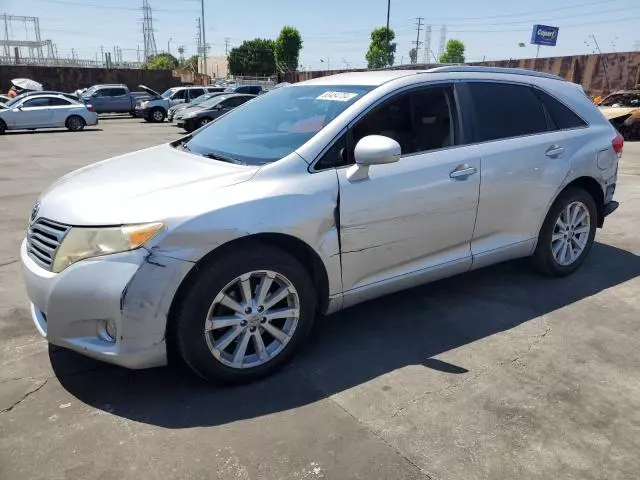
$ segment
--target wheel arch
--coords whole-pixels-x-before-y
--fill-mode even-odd
[[[598,181],[591,177],[583,176],[575,179],[566,185],[558,195],[570,188],[579,188],[587,192],[593,198],[596,205],[597,213],[597,227],[602,228],[604,221],[604,193],[601,186]]]
[[[278,248],[291,255],[305,267],[316,289],[317,301],[317,310],[323,314],[327,311],[329,304],[329,280],[327,270],[319,255],[304,241],[291,235],[280,233],[258,233],[234,239],[221,245],[199,259],[182,281],[177,289],[169,309],[167,320],[166,335],[167,341],[171,342],[173,325],[175,316],[174,312],[202,266],[226,254],[233,249],[244,248],[255,248],[265,244]]]

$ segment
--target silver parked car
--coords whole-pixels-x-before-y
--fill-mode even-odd
[[[605,218],[617,205],[613,198],[623,140],[576,85],[553,76],[519,70],[466,67],[447,67],[426,71],[385,71],[339,74],[296,84],[257,97],[180,141],[117,157],[68,174],[46,191],[35,204],[20,254],[36,329],[52,343],[101,360],[137,369],[166,364],[168,345],[174,345],[187,364],[202,377],[230,381],[254,379],[282,365],[304,341],[317,314],[327,314],[385,294],[510,259],[531,256],[537,269],[552,276],[570,275],[583,263]]]
[[[16,97],[5,104],[0,105],[0,134],[7,130],[50,128],[65,127],[72,131],[81,131],[85,126],[98,125],[98,116],[91,105],[86,105],[82,102],[73,100],[62,94],[40,94],[38,95],[28,95],[21,98]]]

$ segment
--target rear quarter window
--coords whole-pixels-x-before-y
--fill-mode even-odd
[[[549,94],[536,88],[534,91],[543,104],[548,113],[552,123],[552,128],[561,130],[584,127],[588,124],[567,106]]]
[[[471,101],[474,108],[476,121],[474,127],[476,141],[488,141],[534,134],[548,131],[545,112],[542,104],[530,86],[505,83],[481,82],[470,82],[468,84]]]

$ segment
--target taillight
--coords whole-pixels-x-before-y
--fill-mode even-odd
[[[95,112],[95,110],[93,106],[94,105],[88,104],[87,103],[86,107],[89,112]]]
[[[612,141],[612,146],[619,159],[622,155],[624,145],[624,141],[623,136],[619,133],[618,132],[616,136]]]

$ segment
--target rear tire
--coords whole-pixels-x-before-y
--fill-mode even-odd
[[[285,252],[271,246],[259,244],[257,248],[237,249],[197,267],[197,272],[175,309],[173,319],[176,344],[181,357],[192,370],[205,379],[230,383],[247,382],[268,375],[284,365],[306,339],[313,323],[316,309],[316,293],[312,282],[305,268],[294,258]]]
[[[4,134],[7,128],[6,123],[2,120],[0,118],[0,135]]]
[[[534,266],[539,272],[549,276],[562,277],[575,272],[585,260],[593,244],[598,221],[596,204],[592,196],[582,188],[570,188],[560,194],[548,212],[540,232],[536,249],[532,258]]]
[[[166,112],[161,108],[160,107],[156,107],[156,108],[151,109],[148,116],[148,121],[152,122],[153,123],[159,123],[163,122],[166,116]]]
[[[73,116],[68,117],[65,123],[66,128],[71,131],[77,132],[83,130],[86,124],[85,120],[81,117],[76,115],[71,115]]]

